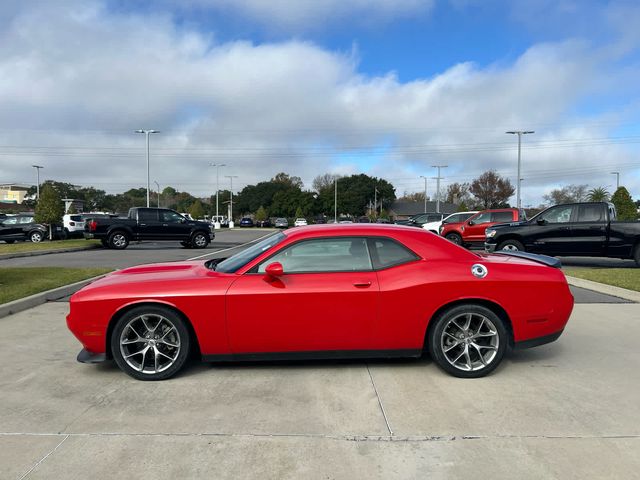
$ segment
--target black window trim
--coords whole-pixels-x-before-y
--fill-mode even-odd
[[[399,266],[422,260],[422,257],[417,254],[411,249],[401,242],[391,237],[380,235],[336,235],[338,236],[317,237],[298,240],[279,249],[249,269],[243,274],[249,274],[264,275],[264,272],[258,272],[259,266],[267,262],[281,251],[285,249],[301,243],[321,239],[323,240],[364,238],[366,247],[368,252],[372,268],[365,270],[338,270],[316,271],[309,271],[283,272],[287,275],[304,274],[346,273],[361,273],[382,271]],[[376,268],[374,264],[380,260],[376,257],[375,262],[370,243],[376,239],[385,239],[394,242],[411,254],[414,258],[410,260]]]

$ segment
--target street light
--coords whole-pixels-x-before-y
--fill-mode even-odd
[[[422,175],[419,177],[424,179],[424,211],[426,214],[427,210],[427,177]]]
[[[228,225],[229,229],[234,228],[233,215],[233,178],[238,178],[238,176],[236,175],[228,175],[224,177],[231,179],[230,180],[230,199],[229,220]]]
[[[137,133],[141,133],[145,134],[146,138],[146,151],[147,173],[147,208],[151,207],[150,206],[150,166],[149,143],[149,134],[161,133],[156,130],[151,130],[139,129],[134,131]]]
[[[32,165],[32,167],[36,169],[37,173],[37,196],[36,200],[39,201],[40,195],[40,178],[39,173],[40,169],[42,169],[45,167],[38,165]]]
[[[610,172],[611,174],[616,175],[616,183],[617,187],[616,190],[619,189],[620,185],[619,179],[620,177],[620,173],[616,171],[612,172]]]
[[[158,182],[156,181],[154,181],[154,182],[157,187],[157,203],[159,209],[160,207],[160,186]]]
[[[337,223],[337,182],[338,178],[337,175],[334,179],[334,223],[338,224]]]
[[[438,174],[436,178],[437,182],[436,193],[436,213],[440,213],[440,181],[443,177],[442,178],[440,174],[441,168],[448,168],[448,165],[432,165],[432,168],[437,168],[438,170]]]
[[[533,131],[507,131],[506,134],[518,134],[518,153],[517,176],[517,203],[516,207],[521,209],[521,143],[522,135],[531,134],[536,133]]]
[[[214,229],[220,229],[221,227],[219,220],[219,168],[227,165],[225,164],[220,164],[210,163],[209,166],[216,167],[216,218],[214,224]]]

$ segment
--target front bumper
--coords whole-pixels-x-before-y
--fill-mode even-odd
[[[484,248],[487,253],[494,253],[496,249],[497,245],[498,244],[485,242],[484,244]]]
[[[97,354],[96,353],[92,353],[85,349],[82,349],[79,353],[77,357],[77,361],[81,363],[87,363],[92,364],[105,362],[107,359],[105,353],[101,353]]]

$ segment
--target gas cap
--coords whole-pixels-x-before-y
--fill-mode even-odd
[[[488,269],[482,264],[474,264],[471,268],[472,273],[474,276],[478,278],[482,278],[486,277],[488,273]]]

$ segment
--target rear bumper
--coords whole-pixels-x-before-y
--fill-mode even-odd
[[[105,362],[107,359],[105,353],[92,353],[85,349],[82,349],[79,353],[77,357],[77,361],[81,363],[87,363],[92,364]]]
[[[563,332],[563,329],[559,331],[552,334],[530,339],[517,342],[514,343],[514,349],[519,350],[531,348],[553,342],[559,338]]]
[[[94,233],[87,232],[83,232],[83,235],[85,239],[92,239],[96,238]]]

